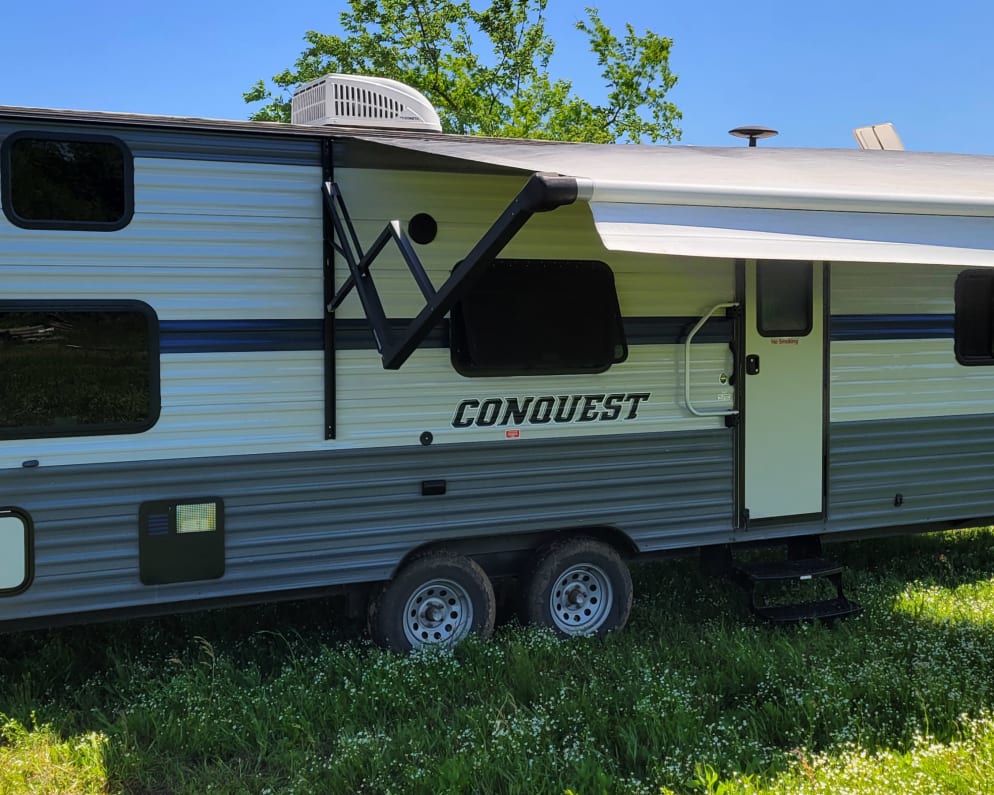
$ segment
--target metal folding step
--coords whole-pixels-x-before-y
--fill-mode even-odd
[[[815,621],[830,621],[860,614],[863,608],[846,597],[843,592],[842,575],[844,567],[837,562],[818,557],[747,563],[734,563],[733,576],[740,585],[748,591],[750,600],[750,609],[759,617],[772,623],[785,624]],[[757,593],[757,585],[778,582],[803,582],[815,580],[820,578],[826,580],[834,586],[836,594],[835,598],[788,604],[762,604]]]

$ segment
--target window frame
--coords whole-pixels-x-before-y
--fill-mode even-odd
[[[515,265],[532,266],[550,265],[556,267],[572,266],[578,268],[585,267],[607,275],[613,288],[610,297],[605,299],[610,305],[611,322],[616,326],[616,347],[620,346],[622,353],[601,366],[593,367],[552,366],[548,367],[496,367],[491,365],[469,366],[467,324],[462,315],[463,308],[461,299],[453,308],[450,316],[449,333],[450,362],[457,373],[469,378],[574,375],[603,373],[628,359],[629,349],[613,271],[604,261],[584,259],[500,258],[494,260],[493,265],[511,267]]]
[[[954,354],[957,362],[964,366],[987,366],[994,365],[994,269],[980,268],[972,268],[959,272],[954,285],[954,307],[953,324]],[[982,277],[987,281],[988,296],[985,320],[987,335],[987,352],[980,354],[963,351],[966,334],[965,329],[970,319],[964,316],[967,311],[964,293],[970,291],[964,289],[964,284]]]
[[[130,224],[134,216],[135,202],[134,156],[127,144],[117,137],[101,134],[91,134],[45,130],[20,130],[7,136],[0,144],[0,201],[5,217],[15,226],[26,229],[109,232],[121,230]],[[14,207],[12,177],[12,150],[17,141],[24,139],[86,143],[111,144],[121,151],[123,161],[124,205],[122,217],[113,222],[101,221],[46,220],[25,219],[17,214]]]
[[[0,511],[0,517],[13,517],[19,520],[23,525],[25,550],[24,561],[24,576],[20,584],[10,588],[0,589],[0,598],[16,596],[24,592],[32,585],[35,575],[35,533],[33,521],[29,514],[17,508],[5,508]]]
[[[141,314],[146,319],[147,336],[149,415],[147,422],[126,425],[94,424],[90,426],[78,426],[62,429],[50,427],[35,426],[18,429],[0,427],[0,441],[19,439],[37,439],[118,435],[131,435],[145,432],[155,426],[161,414],[160,351],[159,319],[154,309],[147,303],[137,300],[111,300],[82,301],[72,300],[0,300],[0,313],[15,312],[115,312]],[[0,366],[0,379],[4,376]]]

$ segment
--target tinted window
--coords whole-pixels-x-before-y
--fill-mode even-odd
[[[973,270],[961,273],[957,279],[955,289],[954,349],[957,360],[963,365],[994,365],[994,274],[986,270]]]
[[[759,261],[757,265],[757,301],[758,331],[763,336],[804,336],[811,332],[812,324],[812,268],[810,263],[787,261]]]
[[[601,372],[627,357],[627,346],[612,271],[602,262],[574,261],[497,260],[452,311],[451,355],[454,367],[462,374],[472,376],[525,375]]]
[[[108,305],[84,309],[68,306],[6,308],[0,303],[0,437],[83,435],[99,433],[137,432],[149,428],[158,415],[158,357],[155,316],[143,305],[129,302],[126,309]]]
[[[121,142],[103,137],[89,139],[73,136],[59,137],[37,134],[18,134],[6,139],[3,149],[3,201],[5,213],[12,222],[23,227],[108,230],[121,228],[130,220],[133,204],[133,168],[130,154]]]

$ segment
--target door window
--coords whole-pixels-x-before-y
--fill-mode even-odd
[[[810,263],[790,261],[758,261],[757,266],[757,329],[760,335],[767,337],[792,336],[807,336],[812,330],[812,267]]]

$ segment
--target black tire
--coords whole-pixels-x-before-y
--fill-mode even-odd
[[[603,635],[624,626],[630,614],[632,603],[632,584],[629,569],[620,556],[611,546],[591,538],[579,537],[556,542],[541,553],[531,574],[525,591],[522,612],[527,623],[552,629],[563,637],[578,635]]]
[[[471,633],[487,639],[492,633],[495,620],[495,598],[491,582],[479,565],[463,555],[440,551],[417,557],[404,566],[396,577],[385,586],[369,605],[369,633],[374,642],[387,649],[403,652],[428,646],[453,646]]]

